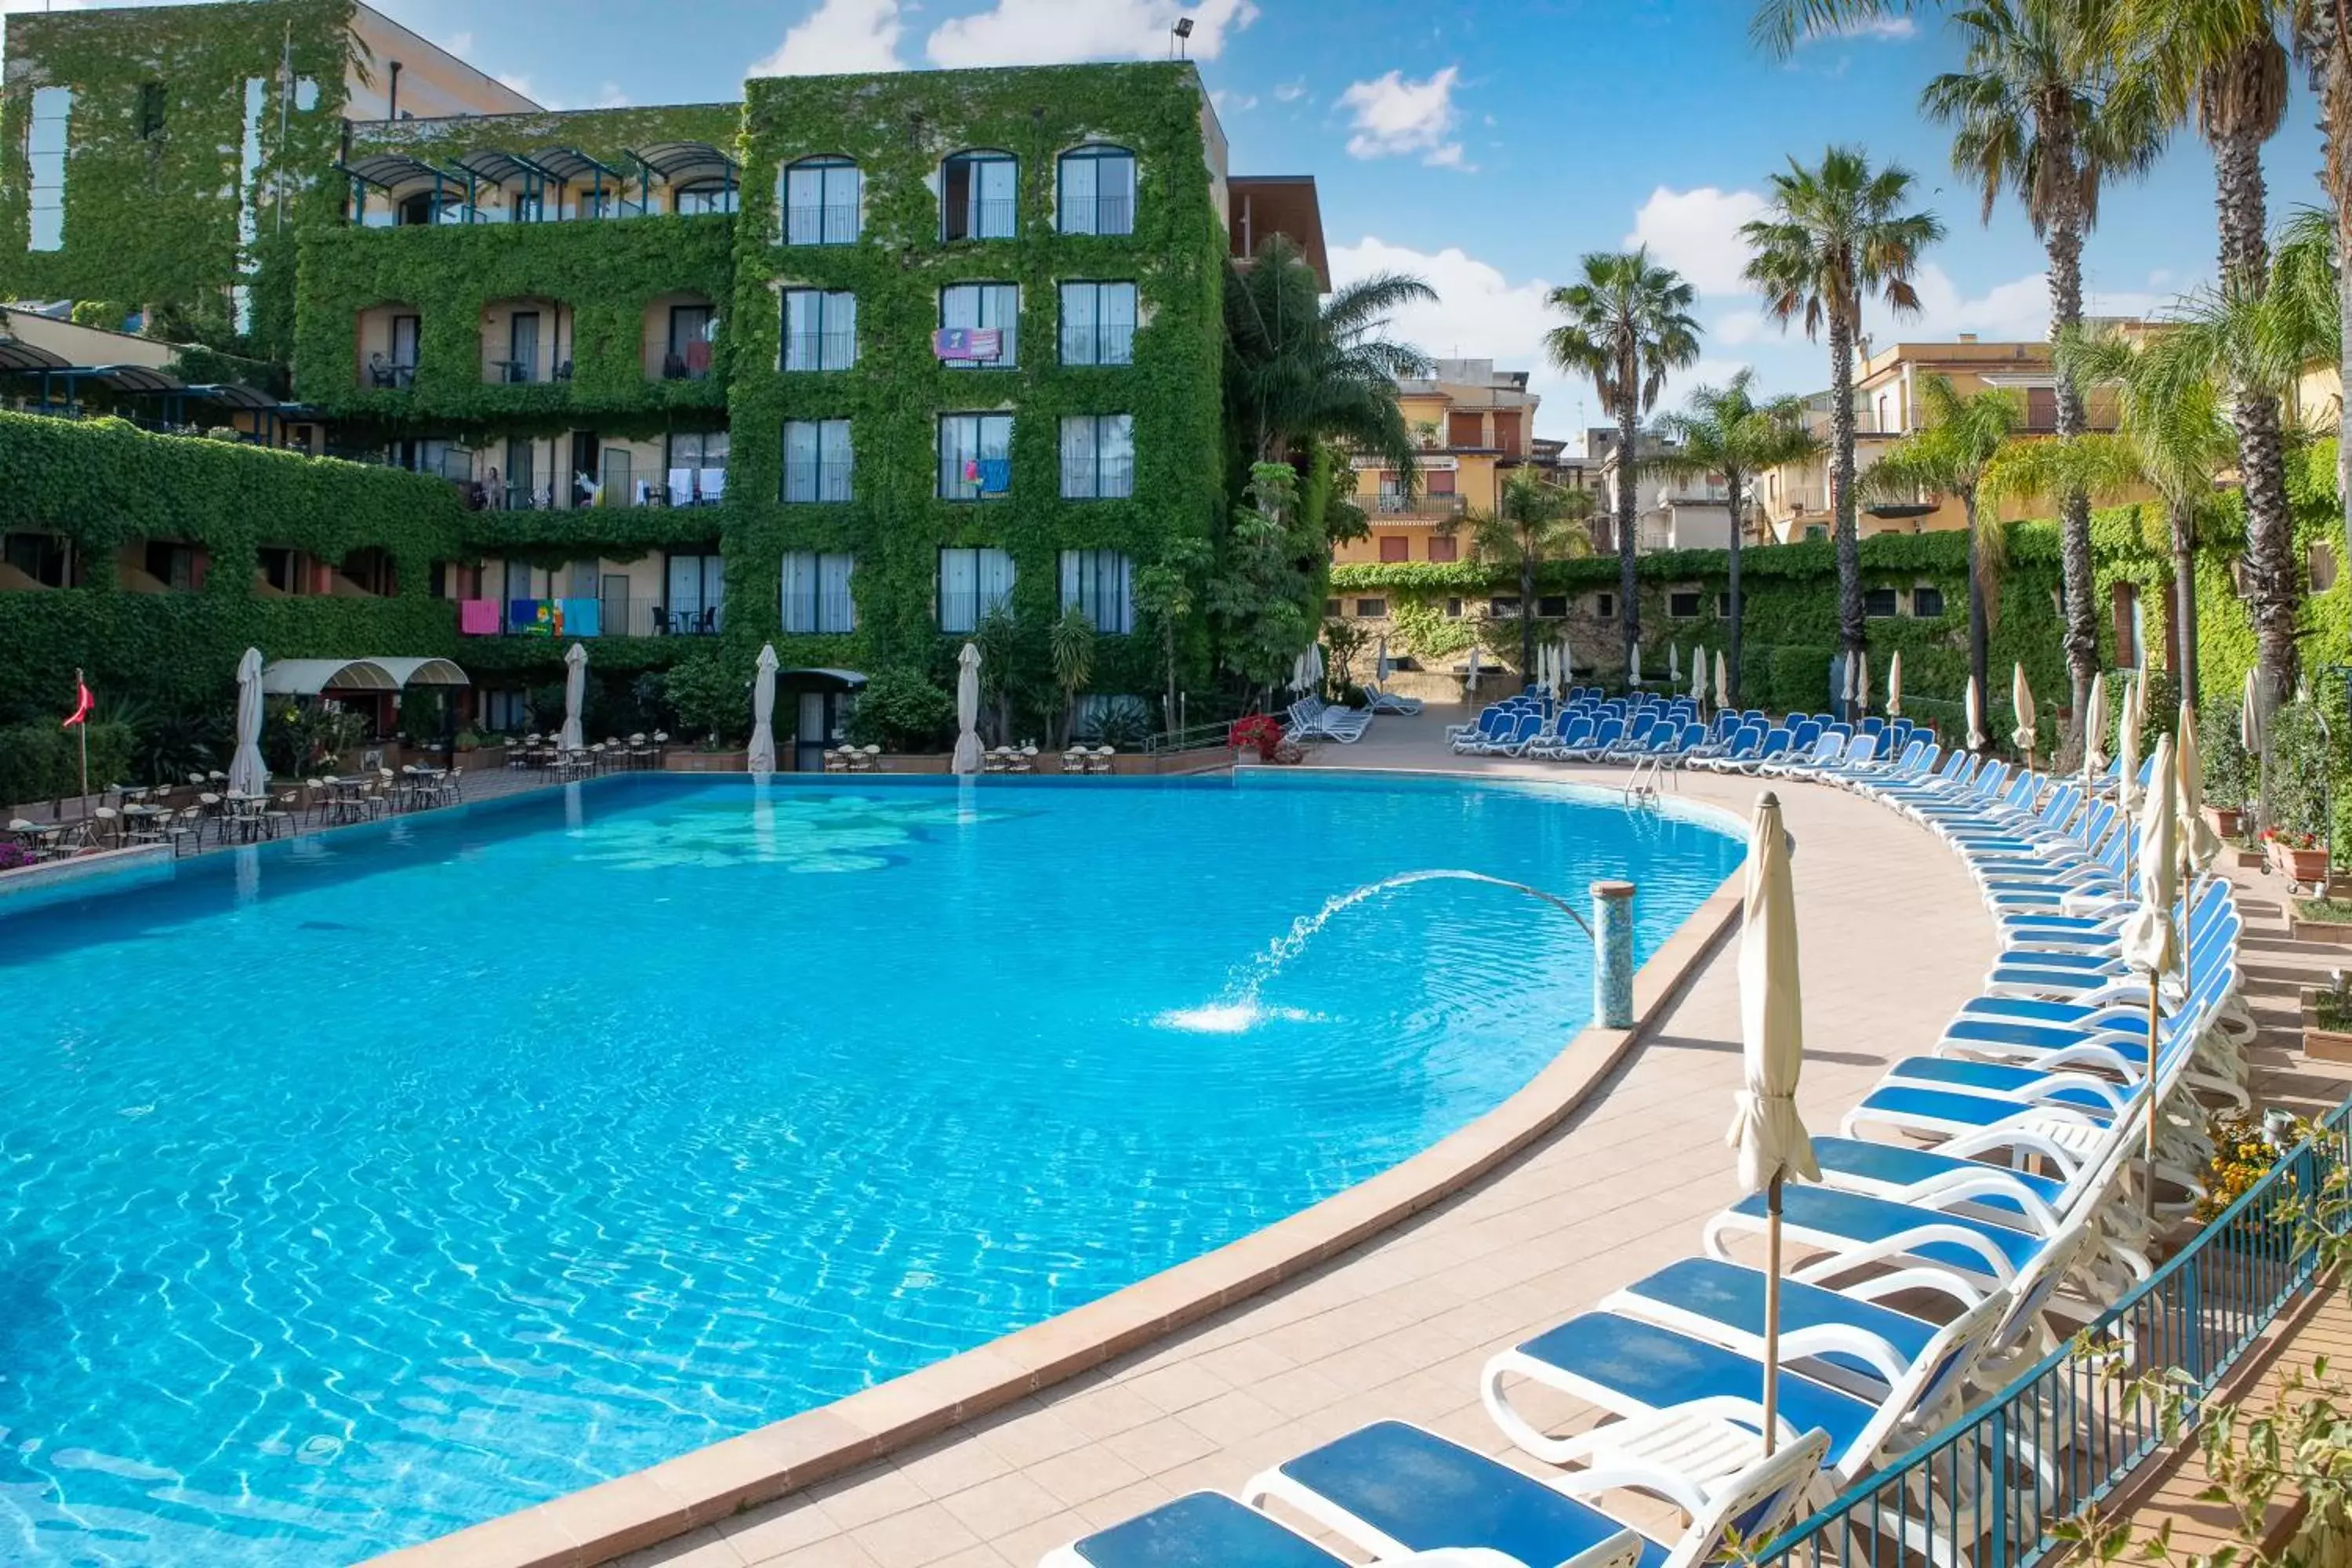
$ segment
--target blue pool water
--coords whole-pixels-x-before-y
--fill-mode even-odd
[[[859,783],[633,778],[187,862],[172,879],[0,917],[0,1563],[44,1567],[341,1564],[566,1492],[859,1389],[1108,1292],[1345,1188],[1458,1129],[1526,1082],[1590,1015],[1590,944],[1565,914],[1475,881],[1422,881],[1365,898],[1273,965],[1265,956],[1304,914],[1391,872],[1458,867],[1570,894],[1604,874],[1636,879],[1644,955],[1738,862],[1738,839],[1713,827],[1534,789],[1327,777],[1254,784]]]

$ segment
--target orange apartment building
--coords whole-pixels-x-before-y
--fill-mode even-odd
[[[1539,396],[1528,389],[1528,372],[1496,370],[1491,359],[1440,359],[1429,378],[1399,381],[1399,404],[1421,447],[1417,484],[1408,495],[1398,472],[1375,456],[1356,457],[1354,500],[1370,520],[1370,534],[1335,546],[1334,563],[1450,562],[1466,558],[1472,546],[1460,524],[1471,513],[1492,513],[1508,469],[1544,459],[1531,431]]]

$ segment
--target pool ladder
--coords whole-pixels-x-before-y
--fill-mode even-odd
[[[1625,786],[1624,798],[1627,805],[1645,805],[1654,808],[1660,805],[1663,790],[1671,773],[1664,757],[1648,757],[1638,761]]]

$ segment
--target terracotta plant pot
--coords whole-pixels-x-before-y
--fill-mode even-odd
[[[2270,840],[2265,847],[2272,868],[2296,884],[2324,885],[2327,879],[2329,857],[2326,847],[2307,848],[2291,847],[2276,840]]]
[[[2209,823],[2218,837],[2225,840],[2235,839],[2239,835],[2241,828],[2241,813],[2235,809],[2208,805],[2204,808]]]

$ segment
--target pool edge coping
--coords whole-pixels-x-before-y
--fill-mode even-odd
[[[588,1488],[367,1560],[367,1568],[593,1568],[850,1472],[1131,1353],[1331,1261],[1486,1180],[1567,1121],[1666,1017],[1735,926],[1743,901],[1744,863],[1702,900],[1635,973],[1633,1025],[1625,1030],[1587,1026],[1520,1089],[1469,1124],[1388,1170],[1234,1241],[1064,1312],[860,1392]]]

